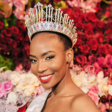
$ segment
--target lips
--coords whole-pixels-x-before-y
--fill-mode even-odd
[[[39,76],[40,80],[42,83],[46,83],[46,82],[50,81],[51,77],[52,79],[53,74],[46,74],[48,75]]]

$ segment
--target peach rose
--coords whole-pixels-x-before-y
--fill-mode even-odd
[[[98,104],[98,102],[100,98],[99,99],[98,94],[94,93],[93,91],[89,91],[88,94],[92,99],[95,103],[97,106]]]
[[[97,93],[99,90],[99,89],[96,85],[92,85],[89,90],[90,91],[95,92],[93,93]]]

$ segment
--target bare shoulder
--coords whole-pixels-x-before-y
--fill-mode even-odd
[[[79,95],[72,100],[71,106],[72,112],[101,112],[97,107],[93,100],[87,95],[86,94],[83,94]]]

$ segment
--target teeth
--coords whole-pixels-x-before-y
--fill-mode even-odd
[[[52,76],[53,75],[48,75],[50,76],[41,77],[42,80],[45,80]]]

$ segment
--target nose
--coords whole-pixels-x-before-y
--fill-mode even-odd
[[[42,73],[46,71],[47,69],[47,67],[44,61],[39,61],[38,64],[38,68],[37,66],[38,72],[38,73]]]

